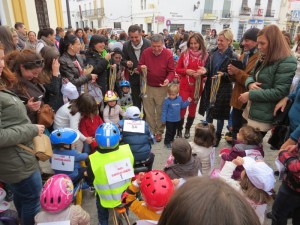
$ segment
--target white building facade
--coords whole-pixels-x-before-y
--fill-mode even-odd
[[[178,27],[182,27],[187,31],[196,31],[204,34],[207,28],[216,29],[218,32],[225,28],[231,28],[234,33],[234,39],[239,40],[242,36],[243,32],[251,27],[263,28],[265,25],[274,24],[285,26],[284,21],[279,23],[281,11],[289,5],[283,3],[289,0],[192,0],[69,0],[70,6],[72,25],[74,28],[88,26],[91,28],[99,28],[103,27],[120,28],[126,31],[131,24],[139,24],[146,33],[152,32],[157,33],[162,32],[163,28],[168,28],[170,32],[174,32]],[[66,19],[66,11],[63,3],[63,14]]]

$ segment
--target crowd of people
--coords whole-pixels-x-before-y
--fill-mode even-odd
[[[275,25],[267,25],[263,29],[251,28],[244,32],[241,42],[241,53],[232,47],[234,36],[230,28],[219,31],[207,29],[205,37],[197,32],[186,32],[181,27],[173,37],[166,28],[159,34],[145,35],[139,25],[131,25],[126,33],[111,36],[105,29],[99,30],[86,28],[82,29],[43,28],[37,34],[33,31],[27,31],[23,22],[17,22],[13,28],[0,25],[0,225],[8,216],[15,224],[30,225],[39,223],[70,220],[72,224],[90,224],[90,215],[80,207],[72,205],[74,189],[81,183],[95,193],[99,224],[106,225],[109,220],[109,209],[123,205],[143,220],[153,220],[160,224],[264,224],[267,204],[273,204],[271,213],[272,225],[284,225],[290,217],[293,224],[300,224],[300,163],[299,159],[300,137],[300,97],[299,72],[300,34],[296,35],[293,50],[290,38]],[[289,131],[278,153],[277,163],[282,164],[283,181],[275,197],[275,181],[274,172],[264,160],[265,150],[262,145],[264,136],[273,129],[276,112],[285,110],[288,101],[294,102],[288,112]],[[33,138],[45,133],[50,137],[55,157],[50,160],[55,174],[42,185],[41,171],[37,158],[31,153],[21,148],[19,143],[33,149]],[[157,142],[161,142],[163,138],[166,151],[171,150],[165,167],[160,170],[152,170],[155,155],[151,146]],[[225,120],[231,121],[229,128],[232,138],[232,147],[218,150]],[[47,104],[52,108],[55,114],[52,126],[38,123],[42,107]],[[11,192],[17,213],[9,209],[9,203],[4,200],[6,192]],[[69,156],[72,165],[58,165],[56,156]],[[147,167],[147,172],[138,174],[132,180],[134,168],[141,165]],[[206,119],[195,125],[195,132],[191,132],[197,112]],[[215,153],[220,151],[220,169],[214,168]],[[124,168],[124,174],[116,177],[112,168]],[[142,193],[143,201],[138,198],[138,192]],[[193,141],[188,141],[192,134]]]

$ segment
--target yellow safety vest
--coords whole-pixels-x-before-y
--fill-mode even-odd
[[[122,194],[127,188],[131,184],[131,179],[128,179],[109,185],[105,169],[105,165],[129,158],[132,166],[134,162],[134,158],[131,151],[130,146],[127,144],[119,146],[119,149],[108,153],[101,153],[97,151],[89,156],[92,170],[95,177],[94,182],[94,186],[96,191],[100,198],[101,205],[105,208],[114,208],[121,204],[121,198]]]

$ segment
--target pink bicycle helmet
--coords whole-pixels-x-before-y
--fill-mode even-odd
[[[162,210],[166,206],[170,199],[174,191],[174,187],[172,182],[168,175],[166,174],[162,171],[157,170],[153,170],[145,174],[142,179],[141,182],[140,188],[143,195],[144,199],[147,204],[148,207],[157,211],[158,210]]]
[[[42,192],[40,196],[40,202],[42,207],[46,212],[53,213],[57,213],[65,209],[71,204],[73,197],[73,193],[74,189],[72,181],[69,176],[68,176],[64,174],[58,174],[49,178],[45,184],[43,188]]]

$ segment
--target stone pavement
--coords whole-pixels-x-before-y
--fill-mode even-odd
[[[163,140],[161,142],[156,144],[152,146],[153,151],[155,154],[155,159],[153,169],[163,169],[167,159],[172,152],[164,147]],[[83,197],[83,208],[89,212],[91,217],[91,225],[98,225],[97,217],[97,213],[94,196],[86,190]],[[267,143],[268,138],[269,136],[269,132],[264,139],[264,143],[265,159],[267,163],[276,171],[276,167],[274,161],[276,157],[277,151],[272,151]],[[216,158],[215,167],[218,168],[219,160],[218,156],[219,154],[219,150],[225,147],[229,147],[229,146],[223,137],[218,148],[216,148]],[[191,136],[189,140],[190,142],[194,136],[194,125],[201,121],[200,120],[204,119],[201,115],[197,115],[192,128],[191,129]],[[136,222],[136,217],[130,211],[130,219],[131,223]],[[264,225],[271,225],[271,220],[266,218]],[[276,190],[277,190],[281,182],[277,180],[276,185]],[[223,134],[227,133],[226,127],[226,123],[223,130]],[[268,206],[267,212],[269,212],[271,206]],[[109,224],[113,224],[112,222]],[[275,178],[278,179],[278,177]]]

